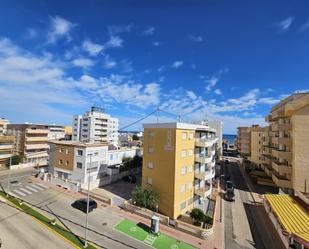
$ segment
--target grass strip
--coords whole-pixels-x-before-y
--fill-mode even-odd
[[[12,196],[6,196],[6,194],[1,191],[0,190],[0,195],[16,206],[25,213],[31,216],[55,232],[71,242],[71,243],[80,248],[84,248],[84,240],[80,237],[69,231],[63,227],[58,224],[52,225],[53,220],[48,218],[40,213],[31,207],[24,203],[20,204],[22,200],[19,200],[16,198]],[[85,248],[88,249],[94,249],[97,248],[90,244]]]

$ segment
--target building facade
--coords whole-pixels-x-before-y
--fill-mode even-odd
[[[106,172],[107,164],[107,155],[108,147],[106,143],[86,143],[70,141],[49,141],[50,148],[49,157],[49,169],[53,176],[61,179],[73,181],[77,182],[84,188],[88,188],[88,183],[90,180],[90,188],[92,189],[98,187],[100,184],[100,174],[104,174]]]
[[[7,130],[7,125],[9,124],[9,120],[8,120],[4,118],[0,118],[0,135],[5,135]]]
[[[119,122],[117,118],[114,118],[109,115],[105,113],[103,109],[95,107],[92,107],[91,110],[86,112],[82,115],[77,115],[73,116],[73,130],[72,139],[73,141],[90,142],[106,142],[111,145],[118,146],[118,138]]]
[[[32,163],[36,166],[47,166],[48,156],[47,151],[49,147],[48,144],[48,136],[49,130],[47,125],[31,124],[7,124],[7,134],[11,136],[15,136],[15,153],[22,156],[24,163]]]
[[[64,139],[66,134],[65,130],[65,126],[59,125],[48,125],[48,131],[49,129],[48,135],[48,139],[51,140],[55,140]]]
[[[144,124],[143,166],[142,173],[142,187],[151,189],[158,194],[159,199],[158,208],[160,212],[174,219],[195,207],[201,208],[205,211],[208,205],[208,199],[212,190],[212,180],[215,175],[215,170],[216,144],[218,140],[215,135],[215,130],[209,126],[180,123],[157,123],[153,124]]]
[[[4,166],[7,162],[8,163],[9,158],[13,155],[14,151],[15,140],[15,136],[8,136],[0,135],[0,166]]]
[[[237,148],[239,153],[244,155],[248,155],[250,152],[249,148],[250,140],[249,141],[250,135],[250,127],[238,127],[237,130]]]
[[[257,166],[261,168],[264,161],[263,160],[263,155],[262,157],[263,148],[264,132],[265,128],[264,127],[260,127],[257,125],[250,127],[249,138],[249,160]]]
[[[218,145],[217,151],[219,156],[221,156],[223,153],[223,122],[218,120],[210,120],[205,123],[216,130],[216,136],[218,139],[218,140],[217,147]]]
[[[269,122],[269,129],[264,132],[264,146],[263,150],[264,162],[264,169],[267,174],[272,177],[273,182],[279,187],[288,192],[297,191],[307,193],[309,192],[309,136],[309,93],[296,93],[279,102],[279,103],[272,108],[270,114],[266,116],[266,121]]]

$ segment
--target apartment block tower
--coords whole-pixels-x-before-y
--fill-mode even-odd
[[[157,193],[159,198],[158,208],[160,212],[174,219],[195,207],[201,208],[206,212],[212,190],[212,181],[215,175],[215,167],[216,149],[218,140],[215,133],[215,129],[205,125],[201,125],[182,123],[156,123],[152,124],[144,124],[144,149],[143,156],[142,187],[145,189],[150,189]]]
[[[77,115],[73,116],[73,130],[72,139],[73,141],[90,142],[106,142],[110,145],[118,146],[118,138],[119,122],[117,118],[113,118],[108,114],[106,114],[102,108],[95,107],[91,107],[91,110],[86,112],[82,115]]]
[[[264,161],[263,160],[262,154],[263,150],[263,146],[264,134],[265,129],[264,127],[260,127],[257,125],[253,125],[255,126],[250,127],[249,136],[249,160],[257,166],[261,168]]]
[[[298,191],[300,192],[309,193],[309,120],[309,93],[295,93],[281,101],[271,109],[270,114],[266,116],[266,121],[269,122],[269,130],[264,133],[264,148],[263,152],[264,156],[264,169],[267,174],[272,177],[273,182],[279,187],[288,192]]]
[[[24,163],[32,163],[36,166],[43,166],[47,165],[48,155],[47,151],[49,147],[48,144],[48,134],[49,132],[48,125],[32,124],[7,124],[7,135],[15,136],[16,140],[15,145],[15,153],[21,155]]]
[[[250,127],[238,127],[237,136],[237,148],[240,154],[245,154],[245,155],[250,153],[249,147]]]

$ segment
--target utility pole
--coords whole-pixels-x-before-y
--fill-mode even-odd
[[[8,181],[7,186],[8,184],[7,189],[7,196],[10,194],[8,194],[10,191],[10,179],[11,169],[12,159],[12,155],[10,158],[9,168]]]
[[[89,207],[89,203],[90,187],[90,175],[91,169],[90,171],[92,164],[92,154],[89,154],[90,158],[90,162],[89,169],[87,167],[86,171],[88,171],[88,183],[87,200],[87,209],[86,216],[85,233],[85,242],[84,247],[85,249],[88,245],[87,241],[88,225],[88,219]]]

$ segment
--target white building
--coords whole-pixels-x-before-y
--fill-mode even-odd
[[[57,125],[48,125],[48,139],[51,140],[55,140],[64,139],[66,134],[65,131],[65,126]]]
[[[139,149],[137,148],[131,147],[133,148],[122,148],[114,150],[108,150],[107,160],[108,164],[108,166],[120,164],[122,163],[122,159],[126,157],[128,157],[132,158],[136,155],[138,154]]]
[[[117,118],[114,118],[109,115],[105,113],[103,109],[95,107],[92,107],[90,111],[85,112],[83,116],[81,115],[77,115],[73,116],[73,129],[72,134],[73,132],[72,141],[91,142],[107,142],[112,145],[117,146],[118,144],[118,138],[119,122]]]
[[[210,127],[215,129],[216,131],[216,137],[218,137],[218,142],[217,147],[218,145],[217,149],[219,156],[221,156],[223,152],[222,146],[223,140],[223,122],[218,120],[207,120],[209,121],[205,121],[209,126]]]

